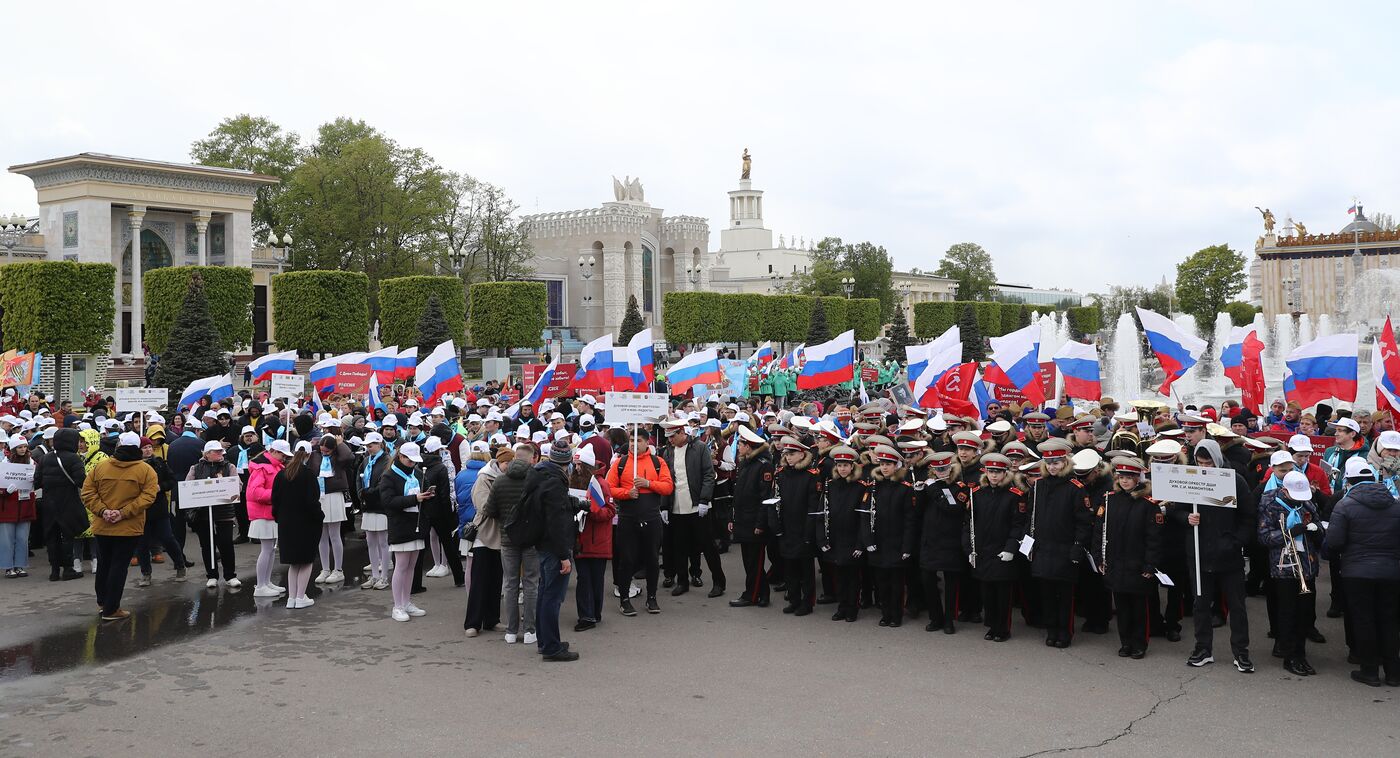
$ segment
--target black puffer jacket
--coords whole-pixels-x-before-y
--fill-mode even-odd
[[[53,442],[54,452],[44,456],[39,461],[35,470],[35,486],[43,491],[40,507],[44,510],[46,520],[55,519],[61,525],[66,536],[71,537],[81,533],[87,529],[89,524],[88,514],[81,501],[80,493],[85,481],[85,470],[82,457],[78,452],[79,432],[68,428],[56,431]]]
[[[444,523],[452,527],[456,527],[457,517],[455,506],[452,501],[453,489],[448,469],[438,454],[428,454],[423,469],[424,490],[436,487],[436,496],[422,503],[424,513],[429,523]]]
[[[1325,548],[1328,553],[1341,558],[1340,573],[1345,578],[1400,580],[1400,502],[1393,498],[1384,484],[1368,482],[1354,486],[1333,510],[1325,538]]]
[[[732,517],[734,542],[762,542],[766,536],[755,534],[755,529],[767,529],[766,507],[762,502],[772,496],[774,472],[769,445],[762,444],[749,453],[741,455],[736,467],[733,492],[733,512]]]
[[[416,496],[403,494],[409,478],[415,479],[419,490],[426,490],[422,469],[416,466],[411,472],[403,470],[400,463],[396,461],[381,476],[379,487],[379,501],[388,519],[389,541],[391,545],[426,539],[428,521]]]
[[[525,490],[526,477],[532,467],[524,459],[515,459],[510,462],[504,473],[496,477],[486,504],[478,506],[481,518],[494,518],[498,524],[502,525],[513,522],[515,510]],[[503,528],[500,533],[502,547],[512,547],[510,541]]]

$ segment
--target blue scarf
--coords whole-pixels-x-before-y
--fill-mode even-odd
[[[366,459],[363,471],[361,475],[362,487],[369,488],[373,468],[379,457],[383,456],[383,449]]]
[[[1276,496],[1274,501],[1288,512],[1285,521],[1285,530],[1284,539],[1290,538],[1287,532],[1297,525],[1302,524],[1303,503],[1299,503],[1296,507],[1290,504],[1288,500],[1280,496]],[[1294,540],[1300,552],[1306,552],[1306,541],[1299,537]]]
[[[321,495],[325,495],[325,483],[328,473],[333,473],[331,458],[329,455],[323,455],[321,459],[320,468],[320,474],[317,478],[318,488]]]

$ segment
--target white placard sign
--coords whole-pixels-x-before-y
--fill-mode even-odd
[[[122,413],[133,412],[159,411],[168,405],[168,390],[159,388],[116,388],[114,395],[117,411]]]
[[[33,490],[33,484],[35,469],[33,464],[0,462],[0,487],[11,492],[20,492],[27,493]]]
[[[272,374],[270,378],[270,390],[269,399],[274,401],[280,399],[294,400],[305,391],[305,377],[295,374]]]
[[[182,481],[178,483],[179,509],[184,509],[222,505],[238,502],[240,493],[240,479],[235,476]]]
[[[1236,474],[1232,468],[1207,468],[1198,466],[1157,463],[1152,463],[1152,497],[1159,501],[1186,503],[1232,508],[1236,507]]]
[[[630,424],[644,424],[657,423],[666,417],[670,409],[669,396],[663,393],[611,392],[606,392],[606,401],[605,418],[610,425],[615,426]]]

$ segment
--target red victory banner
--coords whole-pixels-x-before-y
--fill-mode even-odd
[[[341,364],[336,367],[336,388],[338,393],[350,395],[368,395],[370,382],[374,374],[373,368],[368,364]]]
[[[577,368],[576,364],[568,364],[560,363],[556,367],[552,380],[544,389],[541,400],[557,397],[565,394],[571,384]],[[523,391],[527,392],[533,387],[540,376],[548,366],[548,364],[524,364],[522,372],[522,383]]]

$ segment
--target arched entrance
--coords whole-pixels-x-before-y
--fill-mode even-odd
[[[143,229],[140,236],[141,272],[172,266],[172,257],[168,246],[163,238],[152,229]],[[130,308],[132,301],[132,246],[129,242],[123,251],[121,261],[122,289],[122,307]],[[134,352],[131,342],[131,326],[132,316],[130,310],[123,310],[122,318],[121,352],[127,354],[142,353],[139,345]]]

